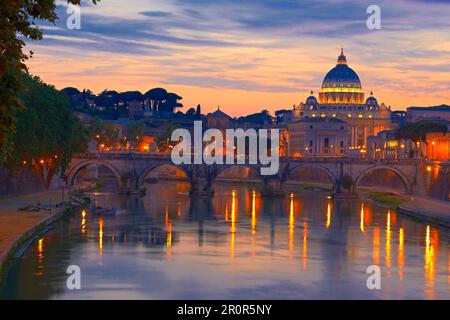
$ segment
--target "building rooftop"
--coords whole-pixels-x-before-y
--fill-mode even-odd
[[[207,113],[209,114],[206,116],[221,117],[231,118],[230,116],[220,110],[220,107],[218,107],[217,110],[211,113]]]
[[[450,113],[450,106],[448,105],[443,104],[438,106],[424,107],[408,107],[407,110],[410,111],[449,111]]]

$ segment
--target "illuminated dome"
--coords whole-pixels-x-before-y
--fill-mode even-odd
[[[306,103],[304,104],[309,105],[317,105],[318,103],[317,98],[313,95],[313,91],[311,91],[310,96],[306,99]]]
[[[356,72],[347,65],[347,61],[342,49],[339,57],[338,58],[338,64],[332,69],[328,72],[323,81],[322,85],[322,89],[331,88],[353,88],[360,89],[362,88],[360,80]]]
[[[378,107],[378,103],[376,98],[373,96],[373,92],[370,93],[370,97],[368,97],[366,101],[366,105],[370,106],[371,107]]]
[[[329,104],[364,104],[364,95],[362,88],[361,82],[355,71],[348,66],[346,57],[344,53],[342,48],[336,66],[328,72],[324,78],[322,85],[322,90],[319,95],[319,99],[320,103]]]

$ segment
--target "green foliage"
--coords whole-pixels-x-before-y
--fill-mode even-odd
[[[88,124],[88,128],[89,134],[91,139],[98,139],[101,133],[103,132],[105,125],[103,121],[103,120],[98,117],[95,117],[91,119]]]
[[[447,132],[447,125],[443,123],[438,122],[429,120],[422,120],[414,123],[410,123],[403,127],[397,130],[395,135],[396,139],[408,139],[412,140],[416,142],[421,141],[425,141],[427,133],[441,132],[443,133]]]
[[[120,132],[119,128],[111,124],[105,124],[105,125],[98,140],[99,143],[104,145],[107,148],[115,148],[119,145],[120,141]]]
[[[160,152],[167,152],[171,150],[178,142],[171,141],[171,138],[172,132],[178,128],[178,126],[172,123],[168,123],[164,128],[163,132],[157,136],[156,141],[157,147]]]
[[[174,93],[169,93],[163,88],[155,88],[150,90],[146,93],[144,95],[145,98],[149,99],[150,105],[150,109],[153,111],[160,111],[173,112],[175,108],[181,108],[183,105],[177,101],[183,99],[182,97]]]
[[[13,142],[13,147],[7,164],[12,168],[22,165],[32,166],[41,178],[44,186],[48,187],[54,174],[58,171],[64,172],[70,162],[73,153],[87,151],[89,140],[88,131],[72,113],[65,95],[57,90],[52,86],[47,85],[38,78],[24,73],[21,80],[24,89],[19,97],[20,101],[25,107],[17,113],[16,125],[17,129]]]
[[[25,44],[21,37],[33,40],[38,40],[42,39],[43,34],[36,24],[36,20],[54,22],[57,20],[55,0],[2,0],[0,3],[0,49],[1,53],[0,58],[0,164],[6,162],[13,148],[12,144],[14,139],[15,125],[14,119],[18,111],[23,107],[18,98],[21,88],[22,73],[27,70],[25,63],[28,58],[32,55],[32,51],[28,54],[22,51]],[[67,0],[68,3],[75,4],[80,4],[80,0]],[[99,0],[91,0],[94,4]]]
[[[136,148],[143,140],[144,134],[145,124],[142,122],[132,122],[127,125],[126,132],[127,136],[127,140],[132,146]]]
[[[390,193],[371,193],[370,195],[369,193],[369,198],[375,201],[388,206],[397,207],[404,202],[405,202],[405,199],[397,195]]]
[[[98,145],[104,148],[116,148],[120,143],[120,130],[116,126],[112,124],[106,123],[101,119],[97,117],[93,117],[88,124],[88,130],[90,138],[96,140]]]

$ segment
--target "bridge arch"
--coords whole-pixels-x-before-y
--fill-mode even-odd
[[[404,187],[406,193],[408,194],[412,192],[412,185],[410,180],[407,175],[400,170],[395,167],[391,166],[383,165],[377,165],[369,168],[365,170],[358,175],[354,181],[354,184],[355,192],[358,187],[359,184],[365,176],[375,171],[382,170],[384,170],[392,172],[398,177],[399,177]]]
[[[120,172],[115,166],[110,163],[106,161],[96,159],[94,160],[89,160],[83,161],[77,164],[72,168],[70,168],[67,174],[67,182],[68,186],[73,186],[74,183],[76,178],[81,170],[89,166],[94,164],[98,166],[103,166],[107,168],[116,176],[118,184],[119,189],[120,188],[122,180],[122,176]]]
[[[223,173],[233,168],[245,168],[249,169],[255,174],[255,178],[262,181],[262,177],[260,174],[260,169],[257,165],[247,164],[233,164],[231,165],[221,165],[215,173],[212,182],[212,184],[214,184],[217,178]]]
[[[158,168],[163,166],[167,166],[171,167],[176,168],[182,171],[184,175],[188,178],[188,175],[184,168],[180,166],[174,165],[172,162],[168,161],[169,162],[165,162],[155,163],[150,165],[145,168],[139,176],[137,183],[138,188],[141,188],[144,184],[146,178],[149,173]]]
[[[317,164],[309,163],[302,163],[300,164],[296,164],[289,167],[289,170],[287,174],[286,181],[287,181],[292,174],[294,172],[299,169],[306,169],[310,168],[312,169],[316,169],[325,174],[329,179],[333,187],[334,192],[339,190],[339,183],[338,179],[334,173],[332,171],[325,167]]]

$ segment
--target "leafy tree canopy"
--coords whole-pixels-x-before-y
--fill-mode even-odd
[[[45,187],[49,187],[52,177],[57,171],[64,172],[70,161],[73,153],[86,151],[89,143],[89,135],[87,130],[78,119],[72,113],[66,96],[53,87],[44,83],[38,78],[23,73],[21,81],[23,88],[18,101],[26,107],[17,113],[16,125],[17,129],[13,142],[13,147],[7,165],[13,168],[22,165],[30,166],[38,173]]]
[[[12,143],[15,130],[14,118],[17,112],[23,107],[18,99],[21,87],[22,72],[27,70],[25,63],[32,53],[25,53],[23,49],[25,45],[24,39],[38,40],[42,39],[43,35],[36,23],[37,20],[44,21],[48,21],[53,23],[57,20],[55,0],[1,0],[0,5],[0,116],[0,163],[4,163],[12,150]],[[81,0],[67,0],[68,3],[79,5]],[[95,4],[100,0],[91,0]]]
[[[126,126],[127,138],[128,142],[129,142],[135,147],[136,147],[143,141],[145,125],[143,122],[131,122]]]
[[[396,139],[409,139],[415,141],[415,142],[420,141],[426,141],[426,134],[434,132],[434,133],[439,132],[443,133],[447,132],[447,125],[441,122],[428,120],[422,120],[414,123],[410,123],[403,127],[397,130],[395,134]]]

